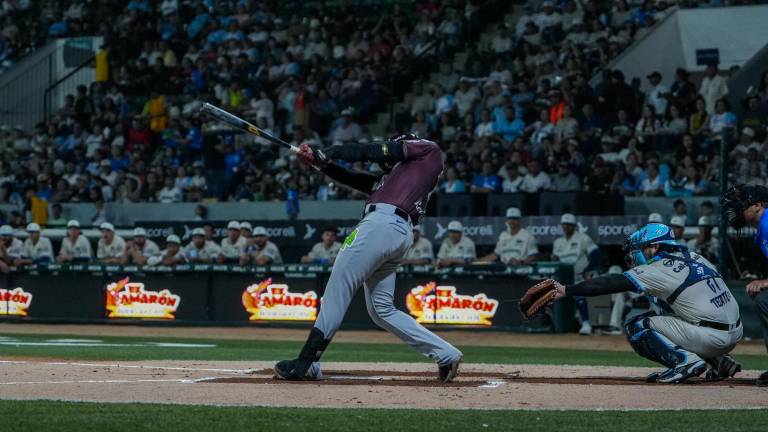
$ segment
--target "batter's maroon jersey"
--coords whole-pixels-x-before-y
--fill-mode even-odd
[[[443,167],[442,153],[438,145],[431,141],[419,139],[415,140],[404,141],[405,155],[405,160],[397,164],[390,173],[384,176],[374,185],[373,190],[366,203],[384,203],[393,205],[407,212],[415,224],[425,212],[429,196],[436,186]]]

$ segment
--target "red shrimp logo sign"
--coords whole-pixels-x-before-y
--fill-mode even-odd
[[[314,321],[317,315],[318,301],[317,294],[313,291],[302,293],[293,293],[289,291],[289,286],[285,284],[273,284],[271,277],[250,286],[242,293],[242,302],[245,309],[250,315],[249,320],[254,321],[260,320],[289,321]]]
[[[152,318],[173,320],[177,309],[181,301],[181,297],[165,289],[158,292],[146,290],[144,283],[130,282],[127,277],[107,286],[106,301],[106,306],[108,313],[108,318]]]
[[[420,285],[410,290],[406,298],[406,305],[410,314],[414,316],[419,323],[490,326],[498,308],[498,300],[488,298],[483,292],[472,296],[458,294],[455,286],[437,286],[436,282],[432,281],[424,285]]]
[[[0,315],[27,316],[28,314],[28,309],[32,303],[33,295],[25,291],[20,287],[10,290],[0,288]]]

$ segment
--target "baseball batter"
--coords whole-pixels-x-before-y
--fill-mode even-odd
[[[407,134],[391,140],[377,143],[336,145],[321,151],[302,143],[297,157],[303,162],[316,167],[331,178],[370,195],[365,206],[363,219],[344,241],[331,272],[325,291],[318,317],[297,359],[279,361],[274,368],[277,379],[310,380],[320,378],[320,369],[318,361],[338,329],[354,295],[360,287],[364,287],[367,310],[374,322],[395,335],[422,354],[436,361],[439,367],[439,379],[447,383],[456,376],[462,356],[460,351],[416,322],[412,317],[394,307],[395,271],[402,257],[413,242],[412,228],[425,212],[427,201],[437,182],[443,167],[442,152],[436,143]],[[393,166],[388,173],[377,174],[351,169],[332,161],[338,159],[348,162],[370,161]]]
[[[709,261],[678,243],[669,227],[663,224],[651,223],[632,234],[627,240],[625,248],[630,269],[622,274],[595,278],[566,287],[557,283],[557,299],[566,296],[593,296],[631,291],[653,296],[663,304],[664,313],[651,312],[637,316],[626,324],[625,329],[630,344],[639,355],[665,366],[667,370],[648,375],[647,382],[679,383],[703,373],[708,363],[712,366],[706,377],[713,380],[732,376],[742,368],[728,355],[742,336],[743,332],[738,305],[722,278]]]
[[[723,201],[728,224],[738,229],[746,225],[757,229],[754,239],[765,257],[768,258],[768,210],[768,188],[760,186],[738,185],[730,190]],[[768,278],[751,281],[746,287],[747,294],[752,298],[755,304],[755,309],[760,319],[766,348],[768,349]],[[768,386],[768,370],[760,375],[756,383],[759,386]]]

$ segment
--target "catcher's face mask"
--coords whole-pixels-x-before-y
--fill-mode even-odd
[[[677,247],[683,247],[675,241],[674,233],[667,225],[656,223],[651,223],[636,231],[627,238],[624,245],[625,257],[625,261],[630,268],[646,264],[652,257],[654,253],[653,245],[665,244]]]

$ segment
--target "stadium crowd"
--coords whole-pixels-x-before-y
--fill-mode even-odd
[[[658,72],[645,77],[628,77],[604,66],[664,15],[674,2],[619,2],[543,1],[538,9],[527,8],[517,21],[494,25],[491,36],[463,43],[466,20],[481,3],[459,0],[425,0],[408,7],[396,4],[376,15],[319,7],[311,20],[276,14],[269,2],[199,1],[189,2],[105,1],[101,8],[88,8],[80,1],[57,5],[43,1],[48,36],[79,34],[88,29],[104,36],[109,63],[107,78],[77,89],[47,122],[42,122],[33,130],[0,126],[0,203],[15,203],[21,212],[3,218],[18,227],[24,225],[24,211],[50,203],[93,202],[99,212],[105,202],[164,202],[197,201],[207,197],[229,200],[339,199],[357,197],[354,192],[335,188],[323,176],[299,164],[289,153],[197,117],[201,100],[210,100],[295,144],[329,145],[383,138],[371,136],[360,124],[381,109],[390,96],[389,75],[396,78],[436,40],[468,49],[469,55],[462,71],[441,63],[436,83],[428,82],[427,73],[414,73],[412,88],[398,108],[390,132],[408,131],[438,141],[446,152],[446,170],[440,188],[443,193],[506,191],[588,191],[634,195],[681,197],[710,194],[718,180],[718,144],[729,129],[738,145],[731,152],[739,179],[765,181],[768,144],[765,137],[768,73],[745,101],[748,110],[738,119],[728,104],[724,73],[711,65],[698,85],[686,70],[677,70],[673,86],[664,86]],[[123,13],[111,21],[98,20],[110,7]],[[593,87],[588,80],[598,72],[603,80]],[[26,2],[4,2],[23,8]]]

